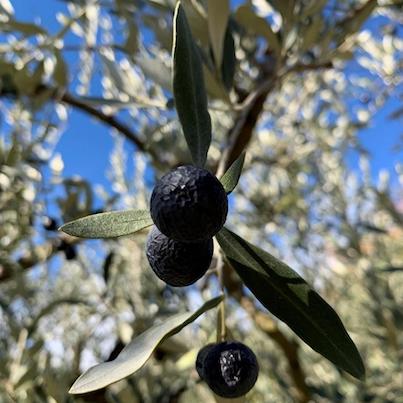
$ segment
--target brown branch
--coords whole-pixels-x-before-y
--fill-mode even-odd
[[[60,97],[60,101],[61,101],[93,117],[115,129],[128,140],[137,147],[139,151],[149,154],[152,159],[155,166],[159,168],[164,167],[163,161],[161,161],[158,154],[153,150],[143,141],[139,137],[131,128],[119,120],[114,116],[105,114],[100,110],[89,105],[65,91]]]
[[[243,109],[236,120],[228,135],[228,144],[224,151],[218,167],[216,175],[220,178],[224,173],[246,148],[251,140],[253,132],[262,111],[266,99],[269,93],[273,88],[275,80],[273,79],[265,82],[255,91],[247,96],[243,104]]]
[[[94,117],[119,131],[124,137],[134,144],[135,144],[138,149],[143,152],[149,152],[144,142],[126,125],[115,118],[114,116],[105,114],[101,111],[91,106],[75,97],[71,93],[66,92],[60,96],[60,101],[61,101],[82,111]]]
[[[45,91],[47,91],[51,94],[51,98],[58,102],[62,102],[79,110],[93,117],[115,129],[128,140],[137,147],[139,151],[149,154],[156,165],[161,166],[161,162],[159,159],[157,154],[150,148],[147,145],[129,126],[122,122],[114,116],[105,114],[99,109],[92,106],[76,97],[67,91],[63,92],[40,83],[33,92],[34,97],[41,94]],[[11,92],[0,91],[0,96],[17,95],[15,87]]]
[[[218,177],[222,176],[224,173],[247,147],[252,139],[253,132],[258,122],[260,115],[264,109],[264,105],[267,98],[276,85],[280,84],[284,78],[293,73],[301,73],[307,71],[313,71],[323,69],[333,68],[333,64],[330,60],[320,63],[310,63],[308,64],[298,63],[288,69],[281,74],[275,75],[264,81],[254,91],[247,95],[241,105],[234,109],[241,112],[229,132],[228,139],[228,144],[224,151],[216,173]]]
[[[334,67],[333,62],[331,61],[325,61],[322,63],[298,63],[293,66],[289,71],[287,74],[294,73],[299,73],[307,71],[314,71],[322,69],[330,69]]]

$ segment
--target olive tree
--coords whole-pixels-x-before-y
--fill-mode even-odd
[[[362,401],[393,402],[399,397],[402,338],[402,247],[403,221],[401,200],[402,166],[398,164],[391,179],[383,171],[377,179],[371,173],[371,158],[358,136],[389,99],[401,96],[402,73],[401,2],[397,0],[204,1],[144,0],[66,0],[57,20],[61,29],[51,34],[44,25],[17,20],[11,0],[0,0],[0,103],[3,117],[0,131],[0,402],[43,402],[175,402],[219,400],[199,378],[195,369],[196,354],[204,345],[221,339],[239,340],[251,347],[259,359],[259,380],[244,400],[254,402]],[[155,181],[171,169],[184,164],[201,165],[217,176],[228,194],[230,211],[224,228],[217,234],[213,262],[204,277],[191,287],[172,289],[154,275],[145,257],[144,246],[151,223],[148,204]],[[114,138],[107,175],[111,186],[103,188],[85,178],[64,176],[62,159],[53,151],[77,110],[102,123]],[[353,152],[361,160],[358,169],[345,156]],[[390,118],[401,118],[399,108]]]

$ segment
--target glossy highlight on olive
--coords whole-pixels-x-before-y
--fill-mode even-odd
[[[249,392],[255,384],[257,380],[259,371],[259,367],[256,356],[251,349],[242,343],[237,341],[225,341],[212,345],[208,345],[201,349],[196,360],[196,369],[200,376],[207,384],[212,391],[218,395],[225,398],[234,398],[242,396]]]

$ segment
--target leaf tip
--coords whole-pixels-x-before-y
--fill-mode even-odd
[[[179,12],[180,12],[181,9],[182,11],[181,1],[178,1],[175,6],[174,13],[174,21],[175,21],[177,17]]]
[[[359,356],[359,361],[354,371],[351,371],[350,374],[360,381],[365,381],[366,377],[366,369],[364,364],[361,358],[361,356]]]
[[[68,391],[69,394],[78,394],[79,392],[77,390],[76,383],[75,381]]]
[[[68,224],[70,223],[66,223],[62,225],[58,228],[58,229],[59,232],[63,232],[67,234],[70,234],[67,232],[68,230]],[[67,228],[67,231],[66,230]]]
[[[90,392],[97,389],[93,389],[86,387],[86,384],[82,382],[82,377],[87,373],[85,372],[79,376],[73,383],[68,391],[69,394],[73,394],[74,395],[86,393]]]

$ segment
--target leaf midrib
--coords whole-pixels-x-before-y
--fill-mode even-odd
[[[78,233],[81,228],[83,233],[83,231],[88,230],[96,226],[103,228],[105,227],[105,224],[92,222],[94,223],[89,222],[85,225],[81,225],[79,219],[75,222],[70,224],[66,224],[60,228],[64,232],[69,233],[66,231],[77,230],[74,232]],[[143,218],[137,219],[133,218],[129,218],[121,221],[116,222],[117,225],[126,225],[132,222],[142,223],[147,224],[143,229],[153,225],[152,218]],[[83,217],[81,222],[82,224],[87,217]],[[128,234],[121,234],[124,235],[130,235]],[[108,223],[109,226],[112,223]],[[75,236],[74,234],[71,235]],[[78,229],[77,227],[78,224]],[[138,231],[133,231],[136,232]]]
[[[194,62],[194,56],[193,51],[196,51],[188,35],[184,32],[184,30],[190,33],[190,28],[185,18],[184,12],[180,5],[180,8],[177,14],[182,13],[176,17],[184,20],[181,23],[183,30],[181,28],[182,34],[185,38],[185,45],[190,56],[188,59],[188,71],[190,74],[192,89],[191,91],[192,95],[193,107],[195,111],[196,129],[197,134],[196,138],[197,148],[196,161],[193,161],[198,165],[203,166],[203,158],[200,154],[201,148],[201,142],[200,123],[199,112],[197,107],[197,103],[196,92],[194,88],[195,81],[194,76],[192,65]],[[175,45],[175,55],[177,54],[178,44],[178,29],[176,26]],[[189,138],[189,133],[185,136]]]
[[[85,221],[88,221],[88,224],[91,224],[91,221],[95,221],[103,218],[99,217],[95,217],[87,216],[85,217],[78,218],[78,219],[66,224],[61,227],[62,229],[65,228],[82,223],[85,223]],[[129,218],[122,220],[116,220],[120,223],[124,224],[128,223],[132,221],[148,221],[150,217],[145,217],[141,218]],[[109,218],[116,214],[117,217],[118,212],[111,212],[109,213],[104,213],[106,214],[110,214]],[[101,221],[100,223],[96,223],[99,225],[99,224],[103,224]],[[112,223],[107,223],[110,224]]]

